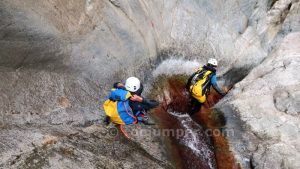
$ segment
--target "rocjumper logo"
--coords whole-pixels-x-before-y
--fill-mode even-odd
[[[217,136],[230,137],[234,137],[235,134],[233,129],[208,129],[202,130],[204,129],[193,129],[195,130],[187,129],[139,129],[136,128],[134,129],[131,128],[126,130],[130,136],[137,137],[170,137],[178,139],[185,137],[192,133],[198,135],[203,135],[203,134],[207,137],[213,137],[211,136],[219,137]],[[110,128],[108,134],[112,137],[114,137],[119,136],[120,132],[119,131],[115,126],[114,128]]]

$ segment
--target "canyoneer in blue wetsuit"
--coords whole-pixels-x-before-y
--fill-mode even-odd
[[[134,77],[129,77],[126,81],[125,85],[119,82],[114,83],[113,87],[108,97],[103,106],[106,115],[105,122],[107,125],[111,122],[122,125],[127,125],[134,124],[140,122],[149,125],[148,118],[146,114],[146,111],[158,106],[158,102],[141,97],[143,90],[143,86],[138,78]]]
[[[192,97],[191,98],[191,111],[190,113],[191,115],[195,113],[200,111],[202,104],[206,102],[207,98],[208,93],[209,94],[211,85],[216,91],[216,92],[222,96],[225,96],[226,93],[221,90],[218,86],[217,82],[216,69],[218,64],[216,59],[212,58],[208,60],[208,63],[201,68],[199,69],[190,76],[186,85],[187,90],[189,91]]]

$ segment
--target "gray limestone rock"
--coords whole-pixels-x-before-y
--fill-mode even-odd
[[[252,165],[256,168],[300,168],[299,158],[300,138],[299,132],[300,130],[299,102],[300,80],[300,76],[298,75],[300,62],[300,48],[299,44],[300,36],[300,32],[296,33],[290,33],[282,42],[279,48],[267,58],[260,65],[253,69],[247,77],[235,86],[234,90],[225,99],[218,103],[217,108],[224,113],[227,118],[227,129],[236,128],[243,126],[243,130],[239,132],[233,137],[229,139],[231,143],[233,151],[239,152],[236,154],[243,154],[239,159],[246,158],[252,159]],[[256,145],[256,148],[243,151],[237,146],[237,142],[244,146],[248,144]],[[234,117],[238,115],[237,122],[233,121]],[[252,132],[255,137],[248,137]]]
[[[300,2],[296,0],[188,0],[181,1],[167,0],[64,0],[1,0],[0,5],[0,96],[1,158],[0,168],[135,168],[139,165],[148,168],[172,168],[165,160],[165,154],[157,147],[163,146],[161,142],[151,143],[152,138],[141,145],[143,137],[137,137],[131,142],[122,143],[113,141],[97,133],[110,131],[109,129],[92,125],[102,120],[104,115],[102,105],[113,81],[123,81],[129,76],[136,76],[146,83],[156,65],[164,59],[171,56],[176,58],[197,59],[202,63],[210,57],[216,57],[220,63],[220,72],[226,85],[232,85],[247,77],[235,86],[233,91],[217,106],[228,118],[226,127],[235,129],[237,137],[231,138],[237,146],[231,145],[238,160],[246,169],[251,164],[258,168],[299,168],[299,123],[299,36],[296,32],[300,31],[299,18]],[[50,139],[48,147],[42,144]],[[143,162],[138,162],[139,157]]]

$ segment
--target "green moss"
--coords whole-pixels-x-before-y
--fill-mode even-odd
[[[212,119],[212,120],[216,122],[217,126],[217,127],[222,128],[226,125],[226,121],[225,117],[223,113],[218,111],[214,109],[213,109],[211,113]]]

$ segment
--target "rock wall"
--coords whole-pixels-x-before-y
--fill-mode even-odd
[[[188,59],[197,59],[202,63],[208,58],[214,56],[220,61],[220,73],[224,75],[226,85],[231,85],[246,76],[251,69],[260,63],[278,48],[285,37],[293,32],[299,31],[299,2],[295,0],[237,0],[185,0],[181,1],[169,0],[99,0],[46,0],[42,1],[28,0],[1,0],[0,5],[0,107],[1,127],[7,130],[1,130],[0,136],[8,141],[3,141],[1,149],[1,156],[8,157],[1,160],[0,167],[4,166],[8,168],[15,157],[19,157],[21,153],[35,154],[35,146],[31,145],[30,140],[23,147],[21,141],[16,141],[10,146],[10,141],[16,138],[22,140],[22,136],[17,132],[25,132],[17,127],[33,126],[36,132],[28,132],[27,138],[33,138],[40,142],[49,135],[48,131],[54,130],[58,126],[69,126],[74,133],[79,129],[71,127],[83,127],[100,120],[103,116],[101,104],[114,81],[124,81],[127,77],[132,75],[137,76],[146,81],[156,64],[170,55]],[[54,167],[57,159],[50,159],[47,155],[46,162],[42,166],[46,168]],[[277,103],[277,109],[291,111],[283,103]],[[254,164],[261,167],[259,156],[253,156]],[[296,96],[283,93],[275,95],[281,97],[298,98]],[[44,126],[48,130],[43,130],[35,126]],[[165,166],[158,161],[154,165]],[[19,167],[26,166],[25,163],[20,163]],[[94,153],[89,150],[85,149],[88,153]],[[235,98],[234,94],[228,98]],[[126,162],[122,167],[126,168]],[[296,37],[295,43],[299,42]],[[91,168],[96,166],[85,166]],[[297,105],[296,101],[292,103]]]
[[[1,92],[3,96],[2,110],[11,121],[17,123],[34,123],[34,114],[57,117],[58,111],[62,111],[68,119],[61,119],[62,123],[84,123],[85,121],[98,119],[99,102],[103,101],[103,97],[113,81],[117,79],[123,80],[130,75],[134,75],[144,79],[157,62],[157,55],[166,52],[185,58],[197,58],[202,63],[209,57],[213,56],[219,59],[221,64],[221,74],[227,72],[230,76],[231,70],[243,69],[243,77],[255,65],[261,62],[267,55],[270,46],[281,39],[278,34],[279,30],[283,30],[280,35],[295,29],[292,28],[274,29],[271,36],[269,31],[275,22],[280,25],[280,21],[276,21],[277,15],[284,17],[291,1],[284,1],[283,5],[270,7],[268,1],[196,1],[192,0],[178,1],[106,1],[80,0],[66,1],[62,0],[44,1],[21,1],[1,1],[1,51]],[[66,108],[59,103],[60,98],[66,98],[70,104]],[[27,120],[24,121],[24,112]],[[21,100],[27,102],[22,104]]]
[[[286,37],[278,49],[267,58],[260,65],[253,69],[245,79],[236,85],[234,89],[227,98],[220,103],[217,108],[224,113],[227,118],[227,124],[226,129],[230,130],[233,129],[236,131],[234,138],[229,138],[234,151],[237,151],[237,154],[243,154],[243,157],[238,157],[245,165],[252,166],[255,168],[300,168],[299,157],[300,144],[299,130],[300,132],[299,119],[300,107],[299,103],[300,80],[298,75],[300,59],[299,42],[300,36],[299,32],[290,34]]]
[[[299,100],[300,80],[298,75],[300,54],[299,47],[300,34],[299,33],[299,18],[300,2],[295,2],[289,6],[289,13],[285,14],[286,18],[280,27],[269,27],[267,33],[267,37],[275,30],[280,31],[273,43],[268,46],[280,44],[270,52],[270,53],[259,66],[255,67],[245,79],[235,85],[230,95],[221,101],[216,107],[220,111],[224,113],[227,121],[226,130],[235,130],[235,135],[229,139],[232,149],[236,154],[236,157],[245,168],[299,168],[300,164],[297,159],[299,159],[299,112],[300,114]],[[286,1],[277,1],[269,12],[268,21],[274,25],[278,11],[283,10],[282,7],[287,6]],[[231,74],[238,76],[238,71]],[[284,40],[277,41],[283,36]],[[280,18],[277,18],[277,25]]]

